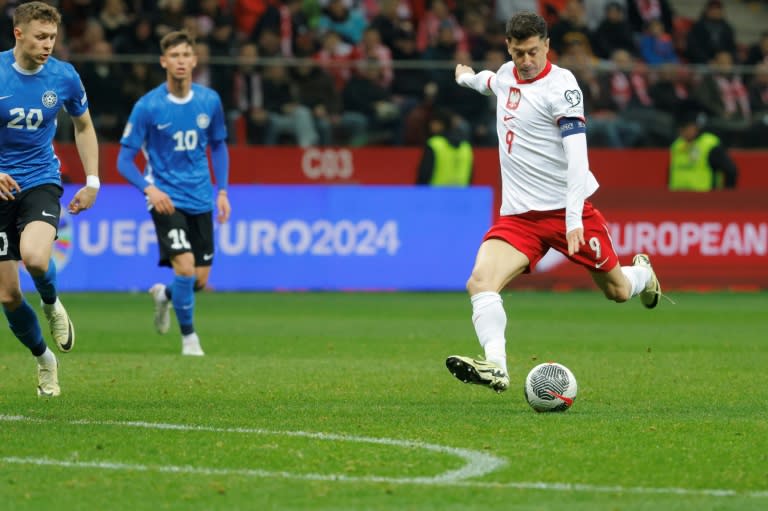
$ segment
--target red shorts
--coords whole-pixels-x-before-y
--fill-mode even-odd
[[[546,211],[532,211],[516,215],[500,216],[484,237],[484,240],[493,239],[502,239],[527,256],[530,262],[526,273],[531,272],[551,247],[562,253],[572,261],[594,271],[608,272],[618,263],[618,257],[612,244],[606,221],[602,215],[589,201],[585,201],[582,216],[585,243],[577,253],[568,257],[568,246],[565,229],[565,209]]]

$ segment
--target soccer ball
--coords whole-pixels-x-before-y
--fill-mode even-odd
[[[560,412],[565,411],[572,406],[577,394],[577,382],[573,374],[567,367],[555,362],[541,363],[533,368],[526,377],[524,391],[527,402],[536,412]]]

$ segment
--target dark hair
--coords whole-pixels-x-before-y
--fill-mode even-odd
[[[185,30],[177,31],[170,32],[163,37],[160,42],[161,53],[165,53],[169,49],[182,44],[186,43],[194,48],[196,42],[193,36]]]
[[[509,40],[514,39],[522,41],[534,36],[539,36],[542,40],[547,39],[548,35],[547,24],[543,17],[531,11],[522,11],[511,16],[507,23],[505,37]]]
[[[52,23],[58,25],[61,23],[61,16],[58,10],[54,7],[39,1],[35,1],[19,5],[15,10],[13,16],[13,23],[14,27],[23,24],[36,20],[47,23]]]

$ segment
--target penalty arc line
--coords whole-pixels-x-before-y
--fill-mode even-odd
[[[486,475],[507,464],[506,460],[483,452],[472,450],[408,440],[301,431],[281,431],[256,428],[232,428],[178,424],[156,423],[137,421],[109,421],[81,420],[59,421],[40,419],[22,416],[0,414],[0,422],[50,423],[59,422],[74,425],[107,426],[191,432],[207,432],[237,434],[248,434],[299,437],[328,441],[363,443],[424,450],[444,454],[452,455],[464,460],[465,464],[459,468],[429,477],[401,478],[392,478],[372,476],[360,479],[372,482],[401,482],[410,481],[423,484],[446,483],[455,482]],[[249,469],[206,469],[212,474],[222,474],[220,470],[252,476],[260,475],[264,476],[287,477],[289,473],[277,472]],[[345,474],[304,474],[310,479],[325,480],[357,480]],[[105,462],[123,469],[132,466],[141,471],[151,470],[158,471],[158,467],[126,464],[121,462]],[[42,458],[28,458],[32,460],[39,460],[36,464],[71,463],[66,461]],[[193,472],[197,467],[171,467],[165,472]],[[10,463],[19,463],[23,458],[7,457],[0,460]],[[293,474],[292,477],[301,478],[302,474]]]
[[[258,469],[243,469],[166,465],[148,465],[106,461],[70,461],[45,458],[6,456],[0,458],[0,463],[125,471],[230,476],[240,476],[299,480],[443,486],[554,491],[592,493],[722,497],[768,498],[768,491],[744,491],[710,488],[695,489],[671,487],[642,487],[595,485],[578,483],[538,482],[486,482],[467,479],[488,474],[506,464],[506,460],[477,451],[407,440],[299,431],[280,431],[252,428],[231,428],[132,421],[97,421],[89,420],[55,421],[0,414],[0,422],[54,423],[63,422],[74,425],[112,426],[164,430],[271,435],[309,438],[321,440],[354,442],[421,449],[458,456],[467,462],[462,468],[429,477],[418,477],[402,478],[378,476],[351,476],[344,474],[295,473],[283,471],[269,471]]]

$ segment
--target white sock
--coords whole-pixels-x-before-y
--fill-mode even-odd
[[[623,266],[620,268],[631,284],[631,296],[636,296],[642,292],[651,278],[651,272],[647,268],[640,266]]]
[[[46,348],[45,352],[39,356],[36,357],[38,365],[56,365],[57,360],[54,354],[50,349]]]
[[[472,296],[471,301],[473,309],[472,319],[478,339],[485,352],[485,359],[498,365],[507,373],[505,343],[505,330],[507,319],[499,293],[493,292],[481,292]]]
[[[193,333],[185,335],[182,336],[182,341],[184,345],[194,344],[199,344],[199,338],[196,332],[193,332]]]

